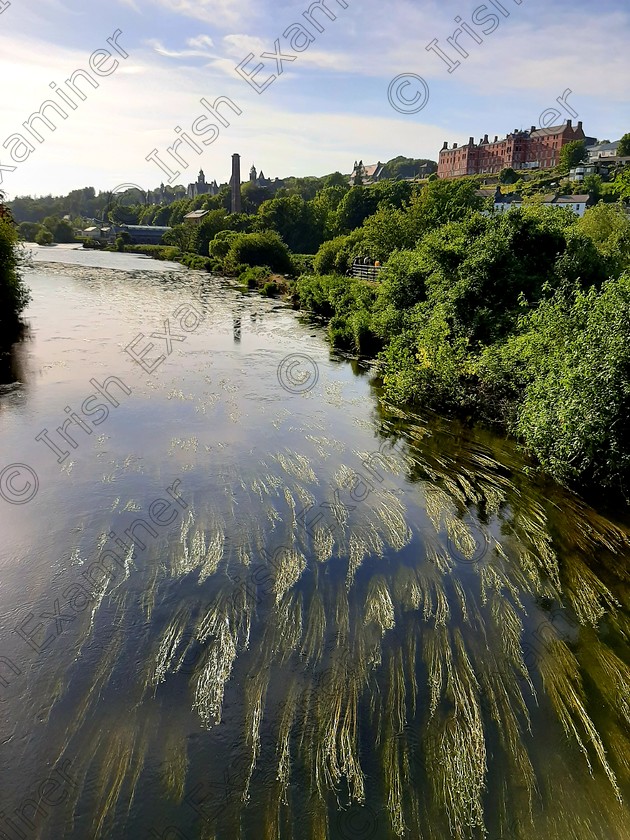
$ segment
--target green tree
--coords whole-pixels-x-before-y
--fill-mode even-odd
[[[618,273],[625,269],[630,269],[630,219],[621,204],[606,204],[602,202],[586,210],[584,216],[577,221],[576,226],[577,230],[589,238],[601,254],[611,260],[613,269]]]
[[[274,230],[255,233],[241,233],[237,234],[229,240],[229,248],[224,261],[225,267],[230,271],[235,271],[239,265],[258,266],[268,266],[272,271],[283,274],[291,272],[292,265],[288,248],[278,234]]]
[[[54,240],[59,243],[71,243],[75,241],[74,229],[72,223],[62,218],[55,227],[53,232]]]
[[[195,229],[194,238],[192,244],[197,254],[205,256],[209,253],[209,245],[218,233],[228,228],[229,224],[229,217],[224,209],[210,210],[200,224]]]
[[[316,252],[322,240],[322,231],[317,229],[311,204],[298,195],[292,195],[283,197],[277,197],[263,203],[259,209],[257,216],[257,221],[261,230],[272,230],[279,234],[282,239],[293,252],[306,254]]]
[[[47,246],[52,244],[54,240],[53,235],[48,228],[42,227],[35,237],[35,241],[37,245],[43,246]]]
[[[4,342],[13,339],[19,324],[19,316],[29,301],[30,295],[23,282],[21,274],[22,256],[18,242],[18,234],[13,221],[2,202],[2,197],[0,193],[0,336]]]
[[[560,151],[559,160],[559,166],[561,170],[567,172],[572,168],[584,162],[587,158],[586,143],[582,140],[568,142]]]
[[[167,245],[175,246],[183,253],[195,253],[196,229],[194,225],[188,223],[176,224],[171,230],[165,233],[163,237],[163,243]]]
[[[630,133],[625,133],[621,139],[617,151],[617,156],[623,157],[630,156]]]
[[[373,193],[367,188],[363,186],[353,186],[345,195],[340,204],[337,211],[334,227],[337,234],[348,233],[362,225],[365,220],[376,211],[378,203]]]
[[[347,191],[349,187],[348,184],[348,178],[338,171],[327,176],[324,182],[324,188],[340,187]]]
[[[576,483],[593,488],[608,487],[628,495],[630,472],[630,382],[627,375],[630,365],[630,275],[624,275],[619,279],[607,281],[601,290],[577,291],[574,296],[563,294],[543,303],[524,324],[525,333],[512,341],[517,348],[516,362],[525,368],[529,381],[522,404],[519,408],[515,431],[546,470],[565,483]]]
[[[499,175],[499,182],[506,185],[513,184],[518,180],[518,176],[515,170],[511,166],[506,168],[502,169]]]
[[[596,201],[598,201],[601,195],[603,182],[601,176],[595,174],[585,175],[582,185],[582,190],[589,195]]]
[[[32,222],[23,222],[19,224],[18,229],[19,235],[22,240],[30,242],[35,242],[35,238],[41,227],[40,223]]]
[[[219,261],[223,261],[229,252],[232,240],[239,234],[233,230],[223,230],[215,235],[214,239],[209,244],[209,256]]]
[[[611,185],[612,193],[618,198],[622,200],[630,200],[630,167],[626,166],[616,176]]]
[[[462,220],[475,211],[483,209],[484,199],[477,195],[477,188],[472,180],[451,180],[439,179],[425,185],[418,194],[412,198],[408,212],[408,222],[413,240],[417,241],[428,232],[437,228],[449,222]]]

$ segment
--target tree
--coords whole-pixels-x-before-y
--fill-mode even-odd
[[[4,341],[13,339],[19,323],[19,316],[27,304],[30,298],[29,290],[24,286],[20,271],[22,259],[18,242],[18,234],[10,214],[6,211],[2,201],[3,197],[0,193],[0,336]]]
[[[506,168],[502,169],[499,175],[499,182],[502,184],[514,184],[518,180],[518,176],[515,170],[511,166]]]
[[[594,174],[585,176],[582,185],[582,190],[587,193],[596,201],[598,201],[600,197],[603,182],[601,176]]]
[[[621,204],[606,204],[601,202],[587,210],[582,218],[577,221],[576,226],[578,230],[592,241],[599,252],[611,260],[616,272],[630,268],[630,221]]]
[[[621,139],[617,151],[617,156],[622,157],[630,156],[630,133],[625,133]]]
[[[225,260],[225,265],[228,270],[235,271],[239,265],[258,266],[268,266],[272,271],[283,274],[291,272],[292,265],[288,248],[277,233],[272,230],[258,233],[243,233],[237,234],[229,240],[229,248]]]
[[[587,159],[586,143],[582,140],[577,141],[572,141],[568,143],[560,149],[559,162],[559,166],[562,170],[567,171],[583,162]]]
[[[57,224],[52,232],[55,241],[59,243],[71,243],[75,241],[74,229],[72,225],[68,220],[62,219]]]
[[[229,217],[224,209],[210,211],[195,230],[194,245],[197,254],[204,256],[208,255],[209,244],[219,232],[227,229],[229,225]]]
[[[340,187],[347,191],[348,187],[348,178],[338,171],[337,171],[326,177],[324,184],[324,188]]]
[[[18,227],[18,231],[21,239],[28,242],[35,242],[35,237],[41,228],[40,224],[33,222],[21,222]]]
[[[297,253],[315,253],[322,240],[321,232],[316,229],[312,205],[298,195],[291,195],[284,197],[277,197],[263,203],[259,209],[257,219],[262,230],[271,230],[276,231],[291,250]]]
[[[451,180],[439,179],[428,183],[421,189],[420,193],[412,198],[408,213],[408,223],[410,227],[410,232],[416,242],[426,233],[449,222],[462,220],[472,212],[482,210],[484,205],[484,199],[477,195],[477,188],[471,180]]]
[[[35,237],[36,244],[43,246],[47,246],[53,244],[53,235],[48,228],[42,227]]]
[[[622,200],[630,200],[630,167],[625,167],[616,177],[611,186],[613,194]]]
[[[163,237],[163,244],[170,245],[177,247],[183,253],[194,252],[194,248],[196,235],[196,228],[190,224],[183,223],[175,225],[171,230],[166,232]]]
[[[347,233],[361,226],[365,220],[376,211],[378,202],[371,189],[361,186],[353,186],[345,195],[338,208],[336,216],[335,231],[339,234]]]

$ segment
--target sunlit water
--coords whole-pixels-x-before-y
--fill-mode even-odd
[[[137,257],[59,249],[37,249],[27,279],[33,290],[28,336],[13,354],[14,381],[0,386],[2,560],[0,583],[0,835],[12,838],[279,838],[349,840],[376,838],[527,838],[620,840],[630,837],[628,621],[630,530],[567,493],[533,476],[514,446],[492,435],[384,404],[367,369],[331,354],[322,331],[277,302],[243,294],[223,281]],[[6,465],[24,464],[34,471],[7,478]]]

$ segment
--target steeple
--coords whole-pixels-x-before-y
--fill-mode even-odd
[[[255,183],[257,179],[257,171],[255,165],[252,165],[250,172],[250,182]]]

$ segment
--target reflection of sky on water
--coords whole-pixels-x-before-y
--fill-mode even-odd
[[[330,354],[319,330],[274,301],[249,296],[205,276],[125,258],[79,253],[74,266],[35,263],[30,279],[35,293],[20,397],[0,395],[3,462],[26,462],[38,472],[41,490],[29,505],[1,508],[3,536],[0,599],[0,654],[20,671],[0,670],[5,762],[2,808],[16,810],[47,769],[69,759],[75,783],[67,804],[37,815],[41,837],[69,836],[159,836],[171,824],[191,838],[249,836],[311,837],[466,836],[487,824],[491,836],[624,838],[624,811],[615,798],[616,787],[627,791],[627,717],[630,682],[622,644],[627,625],[626,534],[572,497],[528,478],[514,446],[484,433],[384,406],[362,370]],[[51,436],[93,391],[90,380],[101,382],[117,376],[130,391],[91,434],[75,429],[78,446],[62,464],[35,436],[47,428]],[[124,350],[133,340],[156,343],[149,360],[167,351],[159,336],[183,302],[203,312],[204,322],[149,375]],[[319,378],[313,390],[294,395],[278,382],[278,366],[291,354],[308,355],[317,365]],[[93,565],[108,552],[111,579],[100,582]],[[129,552],[128,528],[143,543]]]

